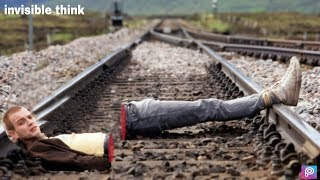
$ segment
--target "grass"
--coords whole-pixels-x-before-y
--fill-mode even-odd
[[[259,13],[221,13],[214,16],[211,14],[207,13],[195,16],[192,16],[190,22],[194,24],[197,27],[204,30],[212,32],[228,34],[228,33],[261,37],[288,39],[294,39],[303,40],[306,33],[308,35],[305,40],[316,40],[315,37],[320,35],[320,16],[315,15],[311,15],[296,13],[289,13],[285,12],[269,13],[261,12]]]
[[[65,43],[71,41],[73,38],[74,40],[74,38],[73,34],[69,33],[55,33],[57,34],[53,34],[51,37],[51,40],[53,44],[61,43]]]
[[[39,50],[47,47],[49,42],[52,44],[64,44],[76,38],[84,36],[89,36],[102,34],[110,31],[111,17],[107,15],[107,20],[104,14],[98,13],[86,12],[86,15],[80,16],[71,16],[39,15],[33,16],[34,38],[34,49]],[[0,37],[0,55],[9,55],[13,53],[25,50],[28,39],[28,16],[10,15],[5,15],[0,12],[0,33],[5,35]],[[135,28],[140,28],[146,21],[142,18],[125,17],[124,22],[124,27]],[[47,40],[49,35],[50,41]]]
[[[84,16],[71,16],[37,15],[33,16],[34,40],[34,46],[35,50],[39,50],[44,48],[48,46],[47,40],[47,36],[50,35],[52,44],[64,44],[76,38],[83,36],[97,35],[105,32],[105,19],[104,15],[97,13],[88,13]],[[13,53],[25,50],[25,47],[28,41],[28,16],[10,15],[5,15],[2,13],[0,13],[0,33],[5,35],[0,37],[0,55],[9,55]]]
[[[4,20],[13,19],[17,19],[21,17],[18,15],[6,15],[2,13],[0,13],[0,21]]]
[[[142,26],[146,23],[146,20],[143,18],[134,18],[130,19],[130,21],[124,21],[124,25],[123,23],[124,27],[126,27],[136,29],[141,27]]]
[[[215,16],[211,14],[199,14],[197,15],[193,15],[195,16],[191,17],[191,23],[198,28],[203,29],[207,31],[218,33],[228,33],[230,30],[230,25],[219,19]]]
[[[308,35],[306,40],[315,40],[317,36],[320,39],[320,16],[314,15],[309,15],[297,13],[221,13],[217,14],[207,13],[197,14],[187,17],[191,24],[200,29],[211,32],[227,34],[246,35],[260,37],[288,39],[296,39],[303,40],[306,33]],[[88,36],[102,34],[109,31],[112,28],[105,28],[106,21],[104,15],[97,13],[88,13],[84,16],[50,16],[42,15],[34,16],[34,44],[35,50],[39,50],[48,46],[47,41],[47,36],[51,34],[51,44],[64,44],[76,38],[83,36]],[[28,17],[15,15],[11,16],[0,14],[0,33],[3,34],[0,38],[0,55],[6,55],[25,50],[25,45],[28,41]],[[125,17],[124,26],[131,28],[140,28],[145,22],[144,17]],[[109,18],[109,24],[111,24],[110,16]]]
[[[303,39],[304,33],[308,33],[310,37],[304,40],[315,40],[313,38],[315,34],[320,32],[320,27],[319,20],[320,22],[320,17],[315,15],[309,15],[297,13],[239,13],[241,14],[236,14],[237,18],[238,16],[237,21],[233,22],[233,29],[237,30],[239,34],[240,33],[250,32],[257,36],[273,37],[277,38],[298,39]],[[221,17],[223,18],[223,14]]]
[[[218,19],[214,18],[209,18],[211,19],[211,23],[207,23],[209,24],[207,25],[209,30],[213,32],[224,33],[228,33],[230,30],[230,25]]]

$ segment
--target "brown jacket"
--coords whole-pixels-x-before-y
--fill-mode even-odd
[[[49,139],[44,139],[38,140],[34,142],[26,149],[27,156],[34,158],[40,158],[43,167],[48,170],[59,171],[75,171],[94,170],[98,170],[100,171],[107,170],[111,165],[108,160],[108,158],[98,157],[90,155],[71,149],[64,143],[60,139],[54,138]]]

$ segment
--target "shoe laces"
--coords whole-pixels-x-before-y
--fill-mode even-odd
[[[262,97],[265,107],[267,108],[271,107],[272,103],[271,104],[270,91],[269,89],[266,89],[262,91]]]

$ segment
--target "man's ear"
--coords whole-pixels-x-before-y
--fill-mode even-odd
[[[18,140],[19,137],[17,133],[13,130],[9,130],[8,133],[9,136],[15,140]]]

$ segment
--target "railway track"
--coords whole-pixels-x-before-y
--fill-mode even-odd
[[[171,28],[157,28],[156,31],[174,35],[174,36],[178,36],[183,38],[186,31],[191,37],[192,37],[201,41],[201,43],[205,45],[210,47],[216,51],[220,51],[235,52],[242,55],[252,56],[257,58],[279,60],[286,63],[293,55],[299,57],[301,63],[306,64],[313,66],[320,66],[320,54],[318,50],[320,46],[320,43],[316,42],[304,41],[294,41],[286,40],[266,39],[245,37],[231,36],[210,33],[204,32],[200,32],[193,30],[189,28],[181,28],[186,26],[179,21],[178,21],[181,25],[176,25]]]
[[[241,36],[226,35],[204,32],[189,30],[189,33],[195,35],[200,38],[207,39],[219,42],[235,44],[245,44],[250,45],[269,46],[276,47],[289,48],[300,49],[317,51],[320,50],[320,43],[316,41],[310,41],[290,40],[271,39],[269,38],[257,38]]]
[[[166,100],[194,100],[202,98],[217,98],[227,100],[262,91],[260,87],[242,74],[207,47],[200,42],[191,39],[187,40],[150,31],[134,42],[114,53],[92,66],[59,89],[53,94],[34,108],[34,112],[42,119],[46,120],[42,126],[43,131],[50,136],[65,133],[95,132],[100,131],[114,134],[116,143],[115,156],[112,169],[107,173],[93,172],[107,178],[115,179],[148,178],[167,179],[172,178],[191,179],[196,178],[209,179],[216,178],[220,179],[240,176],[250,178],[278,178],[282,176],[294,178],[299,174],[301,164],[312,164],[319,163],[320,137],[319,133],[286,108],[282,106],[277,106],[271,110],[271,116],[268,123],[263,115],[227,122],[209,122],[188,127],[168,131],[155,138],[134,137],[125,141],[120,141],[119,130],[120,108],[121,102],[125,100],[139,100],[150,97]],[[170,75],[166,71],[136,74],[143,68],[132,59],[132,51],[139,48],[140,43],[147,39],[151,39],[150,44],[155,43],[152,39],[156,39],[176,45],[199,49],[209,55],[213,61],[204,69],[205,73],[201,75],[192,73],[183,78]],[[22,159],[19,166],[11,162],[12,166],[8,163],[8,159],[0,159],[0,173],[7,179],[16,175],[28,176],[33,175],[43,176],[43,171],[37,166],[31,166]],[[2,157],[11,148],[2,133],[0,151]],[[50,172],[53,178],[58,172]],[[175,48],[171,45],[168,49]]]
[[[196,39],[199,39],[204,44],[212,48],[217,51],[235,52],[239,54],[251,56],[264,59],[268,59],[279,60],[285,62],[289,60],[293,56],[297,56],[302,63],[314,66],[320,66],[320,54],[318,51],[320,47],[320,43],[316,42],[300,41],[274,40],[275,39],[264,39],[243,37],[220,35],[210,33],[202,32],[196,32],[188,29],[184,29],[188,34]]]

